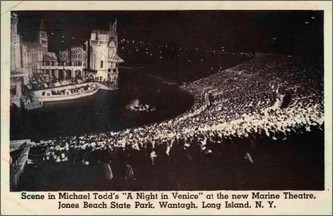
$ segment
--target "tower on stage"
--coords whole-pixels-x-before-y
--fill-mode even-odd
[[[119,63],[122,63],[123,61],[117,54],[118,45],[117,24],[116,20],[112,25],[111,23],[109,31],[101,30],[94,30],[92,31],[90,39],[87,44],[88,54],[88,61],[87,70],[90,74],[90,76],[100,81],[108,81],[117,86],[118,84],[118,76],[119,72],[118,69]]]
[[[45,54],[48,52],[48,38],[45,26],[43,19],[41,19],[40,29],[39,32],[38,37],[38,41],[42,49],[44,55]]]

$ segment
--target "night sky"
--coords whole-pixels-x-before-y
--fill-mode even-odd
[[[119,39],[140,40],[163,44],[175,44],[184,46],[208,48],[217,48],[224,47],[231,50],[264,52],[271,51],[278,53],[288,53],[292,54],[298,50],[323,53],[323,11],[219,11],[97,11],[72,11],[68,12],[26,11],[17,12],[19,20],[18,30],[24,41],[32,41],[36,40],[41,18],[43,17],[49,37],[49,51],[62,50],[73,45],[83,45],[84,41],[88,39],[92,30],[97,29],[109,30],[110,22],[118,21],[118,33]]]

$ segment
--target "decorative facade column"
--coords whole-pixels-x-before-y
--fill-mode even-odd
[[[22,83],[20,79],[17,79],[16,84],[16,97],[19,98],[21,97],[22,93]]]
[[[58,79],[59,79],[59,72],[57,68],[55,71],[55,78]]]
[[[75,78],[75,74],[76,76],[75,71],[75,70],[76,69],[72,68],[71,73],[71,78]]]

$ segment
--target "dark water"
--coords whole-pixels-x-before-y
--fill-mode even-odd
[[[46,139],[61,136],[74,135],[86,133],[102,132],[116,130],[139,126],[144,124],[156,122],[171,118],[189,109],[193,103],[193,98],[187,93],[181,90],[175,85],[166,85],[161,81],[147,76],[140,72],[132,70],[123,70],[120,76],[120,89],[115,91],[109,91],[101,90],[93,96],[81,99],[61,102],[51,102],[47,103],[41,108],[29,111],[16,108],[11,108],[11,120],[10,135],[11,139],[21,139],[25,138],[36,139]],[[156,107],[156,111],[149,113],[133,113],[125,111],[124,107],[134,98],[139,98],[140,101]]]

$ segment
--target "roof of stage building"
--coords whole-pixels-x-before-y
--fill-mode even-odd
[[[113,56],[109,58],[109,61],[112,62],[121,63],[125,61],[116,54],[113,54],[115,55],[111,55]]]
[[[18,68],[11,71],[11,77],[16,77],[23,76],[27,75],[27,71],[28,73],[27,69],[22,68]]]
[[[43,55],[43,60],[46,61],[57,61],[57,57],[55,53],[53,52],[48,52]]]

